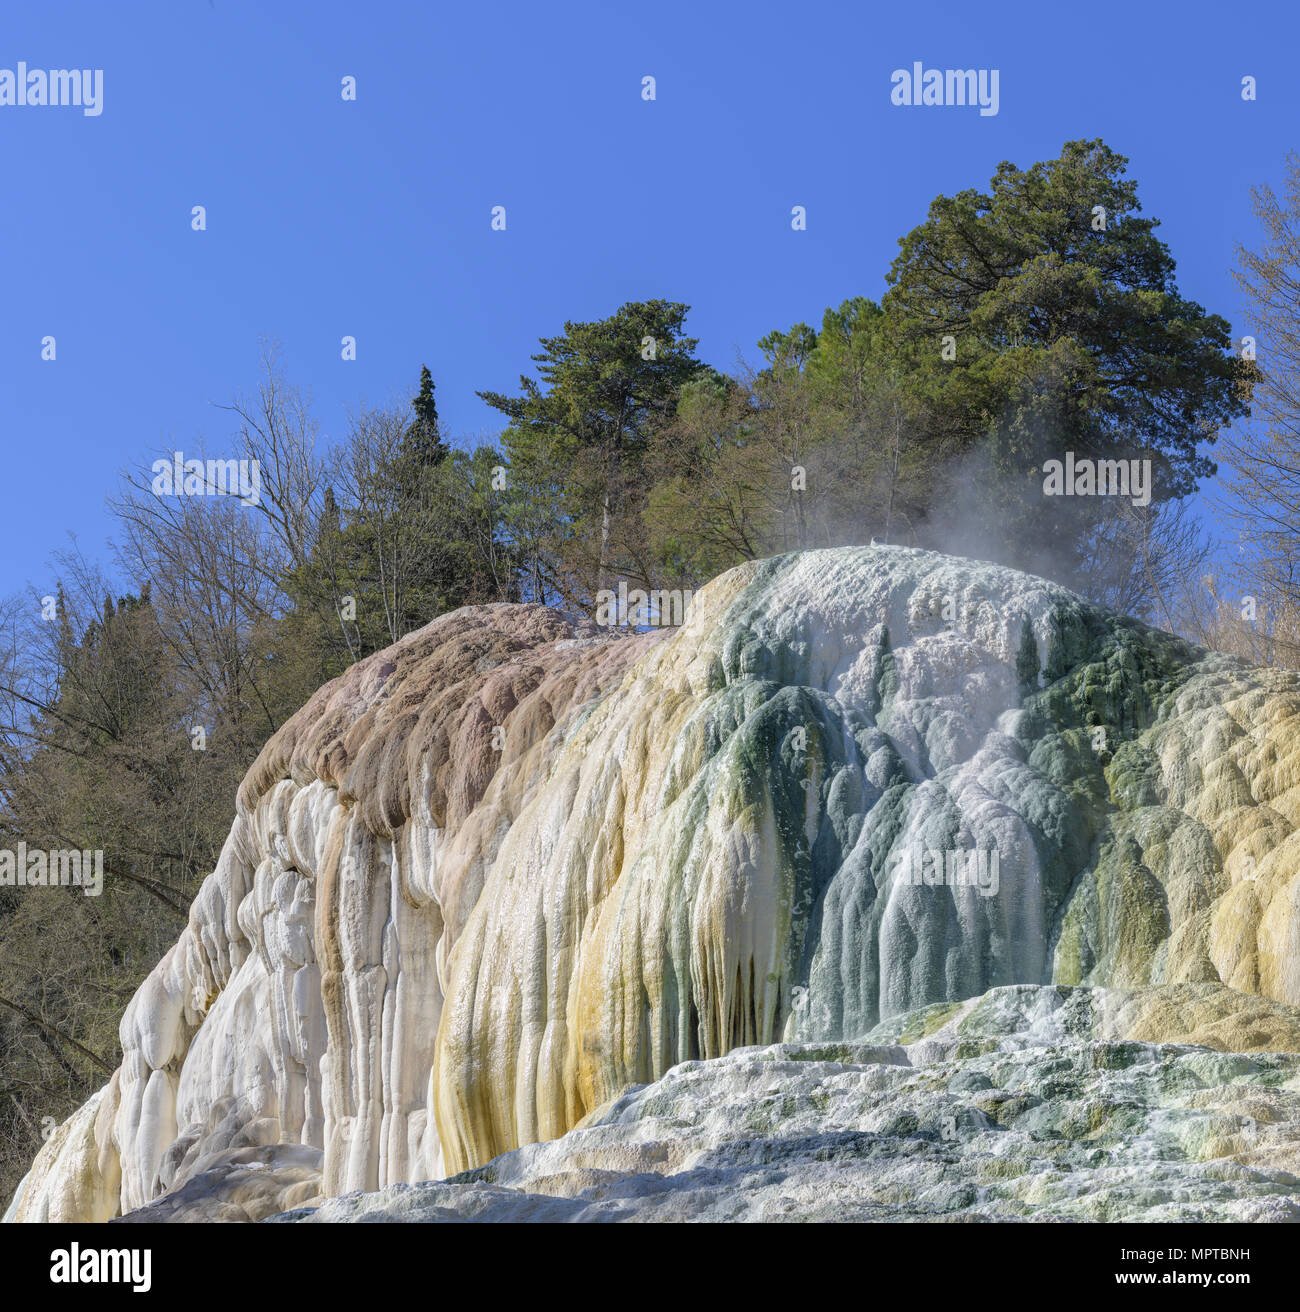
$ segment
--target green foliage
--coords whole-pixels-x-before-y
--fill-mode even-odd
[[[228,747],[239,735],[215,730],[210,708],[196,708],[185,694],[182,656],[168,642],[148,593],[98,603],[88,589],[58,589],[58,623],[48,625],[45,646],[26,649],[22,668],[5,671],[7,720],[0,736],[0,847],[7,849],[101,851],[104,882],[101,896],[87,896],[80,887],[0,887],[0,1193],[10,1193],[42,1143],[42,1130],[66,1118],[107,1077],[120,1060],[117,1029],[126,1002],[183,927],[199,882],[213,867],[229,827],[231,799],[248,760]],[[197,721],[209,730],[207,750],[194,750],[189,730]],[[42,684],[53,688],[48,703],[35,696]],[[217,717],[228,722],[232,708],[225,707]]]
[[[529,554],[557,593],[571,601],[590,597],[612,570],[634,568],[638,545],[626,536],[644,499],[642,467],[652,433],[672,418],[680,389],[698,375],[702,367],[693,355],[698,340],[684,335],[686,304],[656,300],[624,305],[611,317],[593,322],[566,322],[562,334],[540,339],[541,351],[533,355],[538,377],[521,376],[518,396],[482,390],[478,395],[510,420],[502,439],[509,464],[511,481],[524,505],[550,508],[549,525],[531,541]]]
[[[1141,210],[1125,161],[1099,141],[1074,141],[1057,158],[1025,168],[1000,164],[987,194],[973,190],[935,199],[925,221],[902,239],[882,303],[857,296],[825,311],[819,330],[802,322],[759,339],[762,367],[734,381],[740,396],[684,394],[673,423],[657,429],[656,482],[646,501],[651,560],[673,560],[704,576],[722,566],[796,547],[885,540],[997,559],[1139,609],[1155,587],[1156,519],[1215,471],[1203,448],[1244,410],[1249,368],[1232,354],[1227,322],[1178,293],[1173,258]],[[1044,463],[1068,452],[1080,460],[1150,460],[1153,486],[1149,509],[1111,498],[1046,496]]]
[[[432,378],[428,366],[422,366],[418,393],[411,404],[414,417],[407,431],[406,450],[422,465],[437,464],[446,457],[447,448],[441,439]]]
[[[1244,410],[1242,363],[1230,354],[1229,324],[1177,293],[1172,255],[1155,234],[1156,220],[1141,217],[1135,182],[1125,177],[1126,160],[1098,141],[1072,141],[1058,158],[1022,169],[1005,162],[998,167],[987,194],[971,190],[934,200],[926,221],[903,238],[883,305],[895,338],[910,356],[909,386],[925,399],[943,432],[990,456],[983,488],[1003,527],[1001,558],[1017,564],[1055,555],[1067,569],[1100,506],[1092,499],[1047,500],[1041,495],[1042,463],[1071,449],[1079,458],[1151,458],[1158,500],[1187,497],[1216,467],[1198,448]],[[945,335],[955,339],[955,360],[943,360],[939,344]]]

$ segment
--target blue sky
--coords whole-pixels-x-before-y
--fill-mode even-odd
[[[934,195],[986,184],[998,161],[1051,158],[1067,139],[1100,137],[1123,155],[1178,264],[1180,289],[1247,331],[1230,277],[1234,242],[1253,240],[1249,185],[1279,179],[1284,154],[1300,146],[1299,12],[1290,4],[1149,3],[1114,7],[947,3],[911,6],[846,3],[467,4],[184,0],[109,4],[10,0],[0,24],[0,68],[103,68],[104,112],[0,106],[2,305],[0,316],[0,425],[7,471],[0,594],[49,580],[46,562],[73,529],[87,553],[100,555],[112,528],[103,504],[122,467],[204,436],[219,451],[230,420],[213,406],[256,384],[259,337],[279,339],[288,375],[310,389],[326,436],[342,433],[348,408],[412,394],[421,362],[433,369],[444,424],[470,439],[500,427],[474,389],[512,390],[539,336],[645,297],[686,300],[702,357],[725,369],[760,336],[856,294],[879,297],[899,237],[921,220]],[[928,67],[998,68],[1000,112],[891,106],[890,73],[919,59]],[[207,207],[207,231],[191,231],[191,206]],[[507,231],[490,230],[492,206],[506,206]],[[794,204],[807,207],[807,231],[790,230]],[[356,103],[341,100],[342,77],[357,78]],[[357,360],[340,359],[342,336],[357,338]],[[1244,75],[1257,78],[1258,100],[1240,99]],[[41,361],[41,338],[56,337],[57,360]],[[641,100],[642,76],[656,77],[656,101]]]

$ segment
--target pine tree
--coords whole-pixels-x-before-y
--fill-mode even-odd
[[[410,404],[415,417],[407,432],[405,445],[406,451],[421,468],[441,463],[447,455],[448,448],[441,438],[435,396],[435,388],[430,371],[427,366],[422,366],[418,393]]]

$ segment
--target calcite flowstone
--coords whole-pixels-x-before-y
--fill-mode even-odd
[[[322,1151],[300,1144],[279,1144],[258,1148],[243,1148],[214,1157],[176,1189],[116,1220],[116,1224],[198,1222],[248,1223],[261,1220],[310,1201],[319,1201]]]
[[[450,1176],[533,1142],[559,1138],[623,1091],[748,1046],[853,1041],[918,1006],[964,1002],[1008,985],[1106,986],[1161,1043],[1294,1043],[1274,1012],[1244,1018],[1235,997],[1300,1004],[1300,677],[1209,654],[1024,573],[888,546],[808,552],[737,567],[705,587],[681,630],[618,637],[540,606],[488,606],[447,614],[324,687],[268,743],[241,787],[231,834],[181,937],[132,1000],[121,1024],[122,1068],[43,1148],[6,1214],[11,1219],[104,1219],[154,1203],[208,1171],[237,1209],[239,1152],[297,1146],[319,1152],[324,1196]],[[983,883],[898,877],[944,855],[996,857]],[[1226,986],[1218,1018],[1186,1019],[1187,996],[1145,990]]]
[[[346,1196],[270,1219],[278,1222],[401,1221],[1300,1221],[1300,1054],[1242,1054],[1182,1043],[1124,1041],[1116,1035],[1176,1006],[1191,1027],[1265,1023],[1300,1047],[1300,1012],[1209,984],[1119,993],[1091,989],[1001,988],[969,1003],[908,1012],[854,1043],[784,1044],[739,1049],[714,1061],[683,1063],[649,1086],[632,1088],[558,1140],[523,1147],[453,1179]]]

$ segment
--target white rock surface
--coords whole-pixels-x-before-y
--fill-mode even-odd
[[[784,1044],[737,1050],[717,1060],[682,1064],[651,1085],[632,1089],[558,1140],[523,1147],[451,1180],[348,1195],[272,1219],[278,1222],[927,1221],[1300,1221],[1300,1055],[1227,1054],[1202,1046],[1102,1039],[1131,1005],[1132,996],[1103,990],[1007,989],[967,1005],[897,1018],[875,1038],[931,1025],[932,1034],[909,1044]]]
[[[238,1153],[284,1147],[319,1153],[325,1196],[437,1178],[564,1134],[623,1090],[749,1046],[854,1041],[889,1017],[1013,984],[1103,985],[1139,989],[1225,983],[1243,995],[1300,1002],[1300,677],[1211,656],[1018,572],[895,547],[811,552],[742,566],[707,585],[683,629],[617,640],[538,606],[484,606],[446,615],[323,688],[269,742],[242,786],[230,835],[182,934],[125,1011],[120,1071],[42,1150],[6,1214],[9,1219],[102,1220],[149,1205],[207,1172],[209,1194],[249,1166]],[[997,891],[899,883],[894,859],[906,850],[996,850],[1002,862]]]

